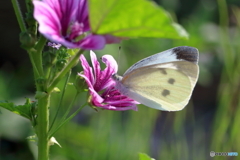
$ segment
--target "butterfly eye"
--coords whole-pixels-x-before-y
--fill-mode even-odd
[[[113,79],[117,81],[121,81],[122,80],[122,76],[119,76],[119,75],[115,73],[115,74],[112,75],[112,79]]]

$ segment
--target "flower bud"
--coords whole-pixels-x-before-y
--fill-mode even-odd
[[[45,51],[47,52],[43,52],[42,56],[43,54],[42,59],[44,66],[49,67],[53,64],[52,63],[51,54],[50,56],[51,52],[49,51]]]
[[[35,45],[36,41],[36,37],[27,32],[22,32],[21,34],[20,32],[20,37],[21,47],[25,48],[23,49],[28,49],[33,47]]]
[[[67,52],[68,53],[72,56],[76,54],[78,52],[79,52],[80,49],[76,48],[72,49],[68,49]]]
[[[82,92],[88,88],[87,84],[86,83],[84,78],[78,75],[77,75],[75,80],[74,85],[76,89],[78,92]]]
[[[58,71],[62,70],[67,63],[67,60],[65,59],[61,59],[56,62],[56,66],[58,70]]]
[[[50,145],[52,145],[57,144],[60,148],[61,146],[54,137],[51,137],[48,143]]]
[[[31,12],[27,13],[26,12],[26,16],[25,20],[27,24],[28,28],[28,30],[29,32],[34,34],[35,31],[37,27],[37,23],[33,16],[33,13]]]
[[[42,85],[40,86],[44,86],[46,81],[46,79],[42,77],[41,77],[36,80],[37,84]]]
[[[58,87],[54,87],[53,92],[58,93],[62,92],[61,91]]]

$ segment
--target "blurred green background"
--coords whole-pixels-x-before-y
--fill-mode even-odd
[[[138,111],[127,111],[123,112],[105,111],[96,112],[88,107],[84,108],[72,121],[64,126],[55,136],[62,148],[56,145],[52,146],[50,152],[51,160],[137,160],[139,152],[144,152],[156,159],[195,160],[211,159],[209,151],[222,152],[228,152],[232,151],[240,153],[240,71],[240,0],[194,0],[155,0],[158,4],[162,6],[172,15],[173,19],[182,25],[190,34],[189,41],[145,38],[126,40],[120,44],[107,46],[103,51],[96,51],[98,58],[105,54],[112,54],[119,63],[119,73],[122,74],[132,64],[145,57],[176,46],[186,45],[198,48],[200,53],[200,58],[199,62],[200,70],[199,80],[194,90],[191,101],[184,110],[177,112],[163,112],[140,105]],[[34,89],[33,74],[27,53],[19,47],[18,35],[20,31],[10,1],[0,1],[0,29],[1,33],[0,44],[0,100],[6,100],[13,101],[18,104],[23,104],[26,97],[34,99]],[[36,148],[35,144],[26,140],[27,137],[33,134],[30,123],[26,119],[0,108],[0,160],[33,160],[36,155]],[[59,116],[63,115],[75,92],[73,86],[69,86],[64,100],[64,104]],[[61,94],[54,94],[51,109],[53,114]],[[80,64],[74,70],[70,81],[74,81],[76,73],[82,70]],[[86,100],[83,94],[76,103],[75,109]],[[239,157],[214,157],[214,159],[238,159]],[[63,80],[59,85],[60,89],[64,84]],[[20,3],[24,11],[24,4]],[[118,47],[121,46],[120,55]],[[85,55],[89,57],[87,51]]]

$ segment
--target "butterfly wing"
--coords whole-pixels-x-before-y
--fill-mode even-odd
[[[196,48],[185,46],[179,46],[181,47],[177,47],[158,53],[143,59],[139,61],[133,65],[125,72],[123,76],[124,76],[134,70],[141,67],[152,65],[156,64],[165,63],[176,61],[187,61],[192,62],[197,64],[198,60],[198,51]]]
[[[198,74],[199,70],[198,65],[194,63],[186,61],[177,61],[175,62],[165,63],[138,68],[132,71],[127,73],[118,84],[117,87],[121,93],[149,107],[161,110],[172,111],[177,111],[183,109],[187,104],[189,100],[192,93],[194,87],[198,78]]]

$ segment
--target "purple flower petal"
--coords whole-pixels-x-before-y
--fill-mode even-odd
[[[81,2],[80,0],[78,5],[79,7],[76,14],[76,18],[79,20],[83,20],[81,22],[85,24],[84,27],[83,31],[85,32],[90,30],[90,28],[88,16],[88,11],[87,0],[82,0]]]
[[[94,87],[97,92],[101,90],[97,88],[102,84],[99,84],[100,81],[99,80],[101,76],[101,70],[99,62],[98,63],[97,58],[94,52],[92,51],[90,51],[90,55],[94,71],[95,78]]]
[[[58,43],[56,43],[48,42],[48,46],[54,48],[56,48],[58,50],[62,45]]]
[[[61,24],[60,23],[59,18],[55,11],[48,5],[47,4],[40,1],[34,0],[33,3],[35,7],[34,10],[34,17],[39,23],[39,31],[45,35],[45,36],[51,40],[56,39],[51,37],[53,37],[60,38],[59,33],[58,33],[61,28]]]
[[[124,39],[126,38],[116,37],[115,37],[111,35],[107,34],[108,35],[103,35],[107,44],[118,43],[119,43]]]
[[[78,47],[91,50],[91,49],[95,50],[99,50],[104,48],[105,44],[105,40],[104,37],[103,37],[99,35],[88,35],[88,36],[83,39],[83,40],[79,42],[79,45],[76,45],[76,49]]]
[[[102,80],[105,76],[104,82],[102,82],[102,88],[100,88],[100,90],[104,89],[110,86],[115,84],[115,80],[114,82],[111,77],[112,77],[113,74],[117,73],[118,67],[117,63],[114,58],[110,55],[104,55],[102,58],[102,62],[106,64],[106,68],[102,71],[101,72],[102,78],[103,76]]]
[[[93,88],[89,88],[90,93],[92,96],[92,104],[96,106],[101,106],[101,104],[104,100]]]
[[[80,60],[84,71],[84,75],[86,76],[90,83],[90,84],[94,84],[95,82],[93,73],[92,69],[89,65],[85,57],[83,56],[85,55],[80,55]]]

